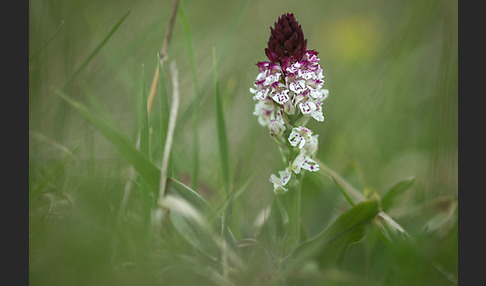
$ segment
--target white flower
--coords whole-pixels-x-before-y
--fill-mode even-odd
[[[315,99],[322,99],[325,93],[325,90],[316,88],[309,87],[310,95]]]
[[[306,154],[309,154],[309,156],[312,156],[317,152],[318,148],[318,135],[314,135],[308,140],[307,140],[304,148],[306,152]]]
[[[275,75],[270,75],[265,78],[265,80],[264,85],[269,86],[267,85],[272,85],[274,83],[279,81],[280,77],[281,74],[277,72],[277,73],[273,74]]]
[[[303,169],[310,171],[315,172],[319,170],[319,166],[316,161],[315,161],[308,156],[306,155],[305,150],[303,153],[301,150],[301,152],[295,159],[291,166],[292,169],[295,174],[299,174],[302,168]]]
[[[308,70],[304,70],[304,71],[299,69],[298,74],[298,76],[304,79],[304,80],[315,79],[317,78],[317,75],[312,71]]]
[[[295,108],[293,102],[292,104],[292,100],[288,100],[290,101],[286,101],[283,105],[283,110],[286,114],[291,115],[295,114]]]
[[[310,114],[315,111],[316,111],[317,107],[315,103],[312,101],[309,100],[299,103],[299,105],[301,112],[305,115]]]
[[[268,125],[273,116],[275,107],[273,102],[270,98],[265,100],[258,101],[255,105],[255,108],[253,114],[254,115],[258,116],[258,122],[263,126],[268,126]]]
[[[252,98],[255,100],[264,100],[266,98],[269,91],[269,89],[265,88],[260,89],[256,89],[250,88],[250,92],[256,95]]]
[[[316,120],[320,122],[324,121],[324,118],[322,110],[321,102],[318,102],[318,107],[316,109],[311,112],[311,116]]]
[[[281,194],[288,191],[288,189],[284,187],[287,184],[291,177],[291,173],[287,167],[284,171],[279,171],[280,178],[273,174],[271,175],[269,180],[273,183],[274,187],[274,192],[277,194]]]
[[[269,128],[270,126],[270,133],[273,135],[281,136],[285,130],[286,129],[284,124],[278,120],[274,119],[276,120],[271,120],[270,123]]]
[[[325,100],[329,95],[329,91],[328,89],[324,89],[322,90],[323,94],[323,98],[322,96],[321,101]]]
[[[282,89],[276,93],[275,94],[272,98],[275,101],[280,104],[282,104],[290,100],[290,98],[288,94],[289,92],[290,91],[286,89]]]
[[[287,127],[292,129],[288,138],[290,145],[300,150],[299,154],[292,160],[284,171],[279,171],[278,175],[272,174],[269,179],[273,184],[275,193],[280,194],[289,191],[286,187],[293,173],[299,174],[302,169],[314,172],[319,171],[319,164],[313,159],[318,150],[318,135],[313,135],[311,130],[303,126],[295,127],[291,125],[305,125],[311,117],[320,122],[324,121],[322,102],[329,96],[329,91],[323,88],[324,84],[324,76],[316,51],[306,51],[300,60],[296,61],[290,58],[283,62],[257,62],[259,72],[254,83],[254,87],[249,89],[256,103],[253,114],[257,116],[259,124],[268,128],[271,135],[280,143],[286,139],[282,137]],[[287,118],[287,115],[295,115],[295,116]]]
[[[283,111],[281,110],[277,110],[275,119],[271,119],[270,122],[269,126],[271,135],[273,136],[274,135],[281,136],[286,129],[285,123],[283,117]]]
[[[260,81],[266,78],[269,72],[269,70],[265,70],[267,71],[261,72],[259,73],[256,78],[256,81]]]
[[[324,121],[324,118],[322,110],[322,102],[318,101],[314,101],[309,98],[307,100],[303,101],[298,104],[301,111],[303,115],[309,115],[315,119],[316,120],[320,122]]]
[[[286,68],[287,72],[292,73],[296,73],[299,69],[301,66],[301,64],[299,62],[295,62],[295,63]]]
[[[300,126],[298,127],[294,127],[291,132],[288,139],[291,145],[295,147],[295,146],[299,145],[297,148],[302,149],[306,143],[312,139],[312,132],[310,129]]]
[[[305,80],[296,80],[298,81],[291,82],[289,85],[289,89],[295,93],[298,94],[302,93],[305,89],[306,87]]]

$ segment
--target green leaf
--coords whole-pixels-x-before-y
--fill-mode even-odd
[[[351,206],[355,206],[356,205],[355,203],[348,194],[344,188],[341,183],[339,183],[333,176],[332,179],[334,182],[338,187],[344,196]]]
[[[226,226],[225,228],[224,235],[225,239],[228,243],[229,246],[235,251],[239,250],[238,249],[238,244],[236,239],[230,228]]]
[[[351,243],[358,241],[362,237],[365,224],[375,218],[379,211],[379,200],[371,200],[362,202],[353,207],[341,215],[327,228],[313,238],[303,243],[293,251],[288,262],[291,269],[297,266],[306,259],[316,259],[321,263],[325,263],[326,261],[342,257]]]
[[[343,194],[345,195],[346,199],[351,200],[354,202],[361,202],[365,200],[365,196],[358,191],[341,176],[321,161],[316,159],[320,167],[319,173],[333,179],[334,182],[338,184],[338,186]],[[378,226],[381,230],[385,231],[388,228],[391,233],[409,236],[405,229],[390,217],[387,213],[381,211],[378,215],[378,220],[375,220],[375,224],[381,224]],[[384,232],[384,236],[381,237],[385,238],[389,236]]]
[[[219,220],[216,220],[217,216],[215,210],[208,202],[192,189],[175,179],[169,178],[167,181],[166,196],[164,199],[164,207],[170,209],[170,220],[177,231],[184,239],[187,242],[211,260],[216,261],[219,256],[219,247],[215,240],[218,235],[218,227],[220,227]],[[230,234],[224,232],[225,238],[231,238]],[[234,243],[230,239],[230,245]]]
[[[351,245],[358,242],[362,240],[364,236],[366,224],[362,224],[344,234],[339,239],[332,241],[322,249],[317,258],[318,261],[321,266],[328,266],[332,264],[336,264],[341,263],[347,251]]]
[[[401,181],[395,184],[386,191],[381,200],[381,204],[383,211],[388,211],[393,205],[396,199],[408,189],[411,187],[415,180],[415,178],[408,178],[406,179]]]
[[[59,91],[54,91],[83,116],[87,119],[104,135],[106,139],[116,147],[118,151],[133,167],[140,177],[144,179],[148,186],[153,191],[158,190],[160,175],[160,170],[150,160],[134,147],[132,143],[121,133],[115,125],[93,113],[80,103],[70,98],[65,94]]]
[[[227,141],[224,113],[223,106],[219,89],[219,85],[217,73],[216,60],[215,49],[213,46],[213,62],[215,85],[215,91],[216,113],[216,122],[217,126],[218,142],[221,166],[221,170],[223,185],[224,195],[228,196],[230,191],[229,189],[230,179]]]
[[[188,218],[176,211],[172,211],[170,215],[170,219],[172,224],[177,231],[184,239],[187,242],[193,247],[212,260],[216,261],[218,256],[217,247],[213,239],[213,234],[208,229],[199,223],[195,220],[188,219]]]
[[[347,199],[352,199],[353,202],[360,202],[365,200],[365,196],[357,190],[350,184],[339,174],[330,168],[320,160],[316,160],[320,167],[319,173],[328,177],[332,179],[336,183]]]
[[[210,203],[208,202],[195,191],[190,188],[181,182],[173,178],[169,178],[167,181],[167,185],[166,189],[168,194],[174,195],[180,197],[181,197],[187,201],[196,208],[200,212],[209,216],[214,217],[216,216],[216,210],[212,207]]]

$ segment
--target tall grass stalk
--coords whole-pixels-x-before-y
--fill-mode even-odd
[[[197,102],[200,94],[199,84],[195,61],[191,31],[184,7],[183,6],[182,1],[179,6],[179,14],[182,24],[186,41],[186,45],[188,53],[191,70],[192,77],[193,81],[193,90],[194,98],[193,102]],[[197,190],[199,171],[199,109],[195,107],[193,114],[193,158],[192,167],[193,165],[191,180],[191,187],[195,190]]]
[[[46,41],[38,50],[29,57],[29,62],[30,62],[36,58],[47,46],[52,39],[56,36],[64,25],[65,21],[63,20],[62,19],[59,25],[56,29]]]
[[[227,140],[226,129],[224,115],[224,110],[220,92],[217,70],[216,59],[216,54],[215,47],[213,47],[213,60],[214,82],[215,101],[216,105],[215,109],[216,111],[216,125],[218,140],[218,146],[220,158],[220,168],[221,174],[223,195],[227,199],[230,193],[230,176]]]
[[[217,71],[216,58],[216,51],[214,45],[212,50],[213,58],[214,84],[216,119],[216,126],[218,141],[218,145],[220,161],[220,166],[222,185],[222,197],[229,202],[226,212],[222,214],[226,216],[227,225],[233,226],[235,222],[233,215],[233,202],[231,199],[231,194],[229,156],[228,145],[227,141],[226,128],[223,105],[219,87],[219,83]]]
[[[174,0],[172,7],[171,14],[168,25],[166,29],[160,53],[161,61],[161,66],[168,58],[168,50],[171,38],[175,23],[175,19],[178,6],[180,0]],[[153,78],[151,87],[148,100],[148,109],[149,115],[152,108],[153,101],[155,97],[156,92],[159,79],[159,75],[160,69],[158,64]]]
[[[145,85],[144,65],[142,65],[141,78],[142,92],[140,110],[140,123],[139,140],[140,144],[139,149],[142,154],[150,160],[149,139],[149,125],[147,107],[147,97]],[[140,178],[140,183],[142,194],[142,210],[144,222],[145,226],[148,227],[150,223],[151,210],[152,206],[151,198],[150,191],[143,178]]]
[[[167,182],[172,144],[173,142],[175,126],[176,126],[177,114],[179,106],[179,88],[178,71],[175,62],[172,62],[170,67],[172,76],[172,84],[173,88],[172,93],[172,102],[170,112],[170,116],[168,122],[167,135],[164,147],[162,160],[160,174],[159,192],[158,196],[157,207],[154,214],[155,218],[154,217],[153,231],[154,235],[158,236],[162,220],[164,216],[169,208],[166,206],[164,201],[167,190]]]

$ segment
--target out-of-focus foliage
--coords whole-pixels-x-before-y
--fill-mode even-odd
[[[142,64],[146,90],[150,88],[173,1],[29,1],[29,270],[31,285],[153,285],[216,285],[232,281],[238,285],[260,285],[281,280],[279,266],[284,240],[274,240],[280,231],[262,223],[268,217],[277,227],[282,215],[268,208],[276,205],[269,176],[281,168],[281,159],[266,129],[261,127],[252,113],[254,106],[249,90],[257,73],[256,62],[265,60],[264,50],[273,24],[281,14],[291,11],[302,26],[309,48],[318,51],[330,96],[324,103],[325,123],[308,126],[320,137],[317,158],[336,171],[370,201],[381,197],[383,210],[406,230],[412,239],[397,238],[392,231],[367,222],[353,232],[346,232],[351,243],[328,264],[310,257],[286,277],[288,284],[332,285],[457,285],[457,198],[458,194],[457,161],[458,38],[457,1],[383,1],[276,1],[181,1],[191,33],[195,66],[193,74],[187,46],[187,31],[177,17],[169,49],[167,65],[174,60],[179,70],[181,102],[172,152],[173,180],[169,189],[176,197],[193,195],[188,188],[193,172],[193,143],[194,73],[199,80],[198,129],[199,163],[196,208],[208,204],[218,211],[222,205],[231,209],[231,216],[208,218],[210,229],[196,230],[208,236],[189,239],[197,224],[181,214],[163,222],[159,241],[148,237],[141,214],[143,193],[140,179],[132,179],[134,188],[125,210],[121,206],[132,163],[145,175],[144,165],[157,174],[162,159],[161,118],[158,97],[148,123],[152,166],[133,152],[141,125]],[[302,185],[303,238],[313,238],[346,215],[351,207],[334,181],[317,173],[308,173]],[[234,204],[228,204],[220,191],[223,181],[219,156],[212,51],[216,54],[220,103],[224,111],[230,182],[232,191],[240,190]],[[226,253],[227,269],[202,252],[207,242],[216,256]],[[172,87],[169,68],[164,70],[170,102]],[[147,175],[151,189],[157,184],[158,174]],[[111,31],[129,10],[128,15],[104,44]],[[229,245],[221,245],[220,235]]]

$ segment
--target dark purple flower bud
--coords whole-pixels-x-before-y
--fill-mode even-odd
[[[295,61],[301,60],[306,50],[307,41],[304,37],[303,31],[301,26],[295,19],[293,13],[286,13],[278,18],[277,22],[274,23],[274,27],[270,27],[271,33],[268,43],[268,47],[264,50],[271,63],[277,62],[282,63],[284,58],[291,58]]]

